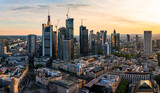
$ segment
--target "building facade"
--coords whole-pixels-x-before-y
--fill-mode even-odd
[[[144,53],[151,53],[152,51],[152,31],[144,31]]]
[[[81,56],[87,56],[88,54],[88,46],[89,48],[88,43],[88,29],[86,29],[86,27],[81,25],[80,28],[80,52]]]
[[[52,57],[53,55],[53,25],[51,25],[50,19],[50,15],[48,15],[48,20],[47,24],[42,24],[42,48],[43,52],[42,50],[42,56],[47,56]]]
[[[28,36],[28,53],[31,57],[32,56],[36,55],[36,50],[37,50],[36,46],[37,42],[37,36],[33,34],[29,35]]]
[[[115,32],[117,31],[115,30],[114,29],[114,33],[111,34],[111,44],[112,52],[115,51],[119,51],[120,47],[120,34]]]

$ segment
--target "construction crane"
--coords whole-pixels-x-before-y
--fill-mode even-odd
[[[58,25],[59,23],[59,18],[57,21],[57,24],[55,25],[56,31],[57,32]]]
[[[69,13],[69,9],[70,9],[69,7],[66,15],[67,17],[67,28],[66,26],[67,32],[67,40],[69,38],[68,35],[69,31],[68,33],[68,23],[69,25],[68,20],[69,16],[68,18]]]

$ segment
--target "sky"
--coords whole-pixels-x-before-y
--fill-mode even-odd
[[[89,31],[94,29],[94,33],[101,30],[107,30],[109,35],[110,34],[112,33],[115,28],[117,32],[121,34],[143,34],[145,30],[151,30],[153,34],[160,34],[160,0],[0,0],[0,35],[25,35],[32,34],[41,35],[42,33],[42,25],[43,23],[47,23],[48,9],[49,9],[51,17],[51,24],[52,24],[54,28],[52,29],[56,30],[54,26],[58,23],[57,22],[59,18],[59,22],[58,27],[64,27],[66,18],[67,8],[70,8],[69,15],[70,18],[74,18],[74,35],[79,35],[79,27],[81,24],[81,19],[83,19],[83,25],[86,26]]]

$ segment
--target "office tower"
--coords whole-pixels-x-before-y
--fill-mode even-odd
[[[140,42],[139,41],[139,38],[137,34],[136,36],[136,43]]]
[[[61,27],[60,29],[59,27],[59,31],[61,34],[63,39],[66,39],[67,37],[67,31],[65,27]]]
[[[110,55],[110,47],[108,42],[107,41],[104,45],[104,55]]]
[[[153,48],[156,44],[155,40],[152,40],[152,46]]]
[[[81,56],[87,56],[88,54],[88,29],[86,29],[86,27],[82,25],[80,27],[80,52]]]
[[[119,51],[120,47],[120,34],[115,32],[117,31],[115,30],[114,29],[114,33],[111,34],[111,46],[113,53],[115,51]]]
[[[2,39],[0,39],[0,56],[3,56],[4,54],[4,40]]]
[[[144,53],[151,53],[152,51],[152,31],[144,31]]]
[[[98,53],[102,52],[101,48],[102,50],[102,42],[101,35],[98,31],[97,34],[97,53]]]
[[[67,32],[65,27],[63,27],[59,28],[58,32],[59,30],[58,35],[58,58],[62,60],[63,60],[63,40],[66,39],[67,35],[66,36]]]
[[[58,34],[58,59],[64,60],[63,59],[63,40],[62,35],[59,31]]]
[[[42,24],[42,44],[43,42],[42,46],[42,50],[44,51],[42,51],[43,55],[41,56],[48,56],[52,57],[53,55],[53,25],[51,25],[50,19],[50,15],[48,15],[48,21],[46,26],[46,24]]]
[[[91,45],[93,38],[93,30],[91,30],[89,36],[89,47],[91,50]]]
[[[130,42],[130,36],[131,35],[127,34],[127,41]]]
[[[37,51],[36,44],[37,46],[37,36],[33,34],[29,34],[31,35],[28,35],[28,54],[31,56],[35,56]]]
[[[71,60],[71,40],[63,40],[63,59],[64,61],[68,61]]]
[[[75,42],[74,45],[74,59],[76,59],[80,57],[80,43],[79,42]]]
[[[103,41],[104,45],[106,41],[107,43],[107,31],[105,31],[104,34],[104,41],[103,39],[104,43]]]
[[[97,53],[97,40],[92,40],[91,46],[92,48],[92,55],[96,55]]]
[[[160,48],[160,40],[156,40],[156,44],[157,48]]]
[[[104,43],[104,31],[102,29],[100,32],[100,39],[102,40],[101,44],[103,47]]]
[[[67,27],[67,23],[68,25],[68,30],[67,28],[68,32],[68,39],[71,40],[71,58],[74,59],[74,42],[73,44],[74,38],[74,19],[72,18],[70,18],[66,20],[66,29]]]
[[[53,31],[53,58],[56,59],[57,59],[57,47],[58,49],[57,42],[57,32],[55,31]]]

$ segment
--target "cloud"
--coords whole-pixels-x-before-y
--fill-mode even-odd
[[[49,6],[50,5],[31,5],[33,6],[29,5],[22,5],[20,6],[15,6],[10,8],[9,11],[14,12],[29,12],[33,13],[42,12],[43,10],[47,10]]]
[[[55,6],[60,7],[67,7],[75,9],[78,9],[86,7],[90,7],[92,5],[86,4],[75,4],[72,3],[68,4],[58,4]]]
[[[9,10],[11,10],[15,11],[19,10],[23,10],[34,9],[36,7],[28,6],[22,6],[18,7],[14,7]]]

